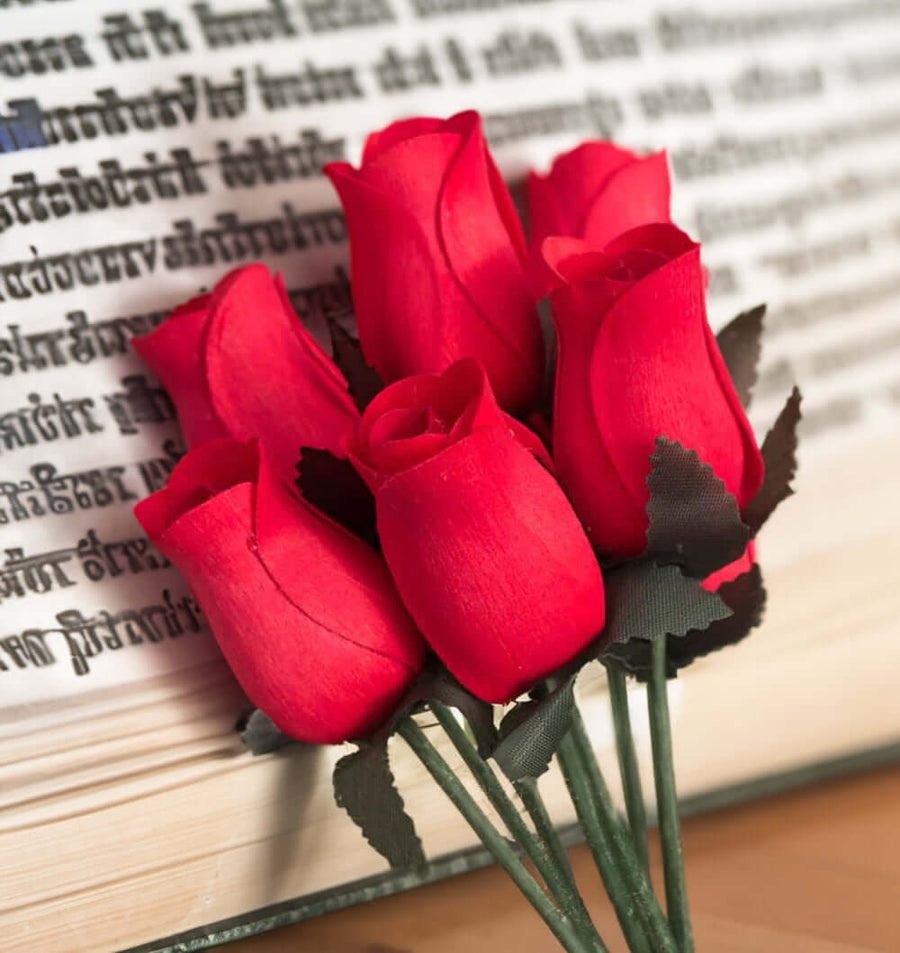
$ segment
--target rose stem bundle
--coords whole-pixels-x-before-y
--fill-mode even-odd
[[[640,776],[632,733],[625,673],[615,666],[608,666],[607,675],[617,752],[628,821],[637,854],[645,870],[649,872],[649,863],[646,814]]]
[[[579,814],[588,842],[618,913],[621,925],[632,950],[652,950],[656,953],[679,953],[669,925],[655,896],[648,875],[642,866],[631,840],[614,807],[579,711],[576,706],[572,712],[572,722],[569,734],[559,749],[560,762],[568,783],[587,787],[587,802],[593,809]],[[632,938],[635,932],[633,924],[635,907],[645,933],[640,942]],[[610,891],[608,855],[612,855],[613,889]],[[626,903],[622,904],[623,884]]]
[[[575,893],[577,903],[583,907],[583,902],[577,887],[567,853],[549,815],[535,778],[524,778],[513,782],[513,786],[530,817],[537,833],[553,859],[561,875],[565,878],[568,888]]]
[[[606,949],[595,930],[575,884],[568,860],[550,821],[535,784],[527,785],[526,797],[531,805],[529,811],[536,824],[539,837],[529,828],[486,760],[481,757],[464,729],[450,709],[440,703],[432,702],[430,707],[481,788],[517,843],[522,847],[535,865],[545,884],[584,939],[590,942],[590,948],[598,953],[606,953]]]
[[[652,643],[652,669],[648,687],[648,701],[659,829],[662,848],[667,913],[680,953],[693,953],[694,947],[687,897],[683,853],[674,772],[672,744],[667,692],[666,649],[668,640],[663,636]]]
[[[540,838],[529,828],[486,760],[481,757],[464,729],[450,709],[440,703],[432,702],[430,707],[481,788],[515,840],[525,851],[534,864],[547,887],[593,953],[608,953],[595,929],[575,884],[565,853],[561,846],[556,852],[538,827]],[[552,833],[553,839],[558,845],[558,837],[550,822],[536,786],[532,783],[534,809],[546,819],[545,832]]]
[[[621,873],[612,845],[597,816],[596,808],[586,776],[581,767],[579,753],[570,734],[561,741],[557,753],[557,757],[584,835],[616,914],[631,953],[653,953],[646,934],[645,918],[640,910]]]
[[[471,796],[450,767],[412,718],[406,717],[399,723],[398,731],[428,771],[496,860],[539,914],[563,948],[570,953],[592,953],[592,947],[582,939],[569,919],[551,900],[524,866],[507,840],[493,825]]]

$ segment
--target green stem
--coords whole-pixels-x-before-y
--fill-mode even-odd
[[[526,778],[513,782],[513,786],[532,820],[536,831],[549,855],[552,857],[558,871],[575,887],[574,875],[565,849],[552,822],[538,787],[537,780],[533,778]]]
[[[647,938],[646,918],[637,903],[625,880],[614,850],[612,840],[599,818],[592,791],[582,766],[580,753],[570,732],[561,742],[557,751],[557,757],[587,843],[617,916],[621,928],[631,953],[651,953],[652,949]]]
[[[569,953],[590,953],[589,947],[581,940],[570,921],[549,898],[524,866],[505,837],[497,830],[478,806],[454,772],[411,717],[400,720],[398,731],[434,779],[497,861],[538,913],[561,945]]]
[[[538,787],[536,779],[527,778],[512,783],[531,819],[545,850],[555,866],[556,874],[565,885],[565,898],[556,892],[557,899],[563,904],[563,908],[576,923],[586,923],[590,928],[589,937],[592,941],[595,953],[608,953],[607,949],[595,928],[578,889],[567,853],[552,822]],[[572,904],[571,913],[568,907],[568,903]]]
[[[615,733],[617,753],[629,825],[637,854],[645,870],[649,872],[646,811],[631,725],[625,672],[616,667],[607,667],[607,674]]]
[[[594,751],[579,711],[575,707],[572,714],[571,736],[576,747],[593,796],[598,818],[605,836],[609,838],[629,891],[639,906],[646,921],[651,947],[657,953],[679,953],[670,927],[654,894],[649,878],[636,853],[629,834],[620,821],[599,768]]]
[[[566,877],[542,842],[528,826],[513,801],[508,795],[489,764],[481,757],[465,730],[448,707],[438,702],[430,702],[430,708],[515,841],[523,848],[537,869],[546,886],[594,953],[607,953],[589,917],[572,879]]]
[[[665,637],[652,642],[652,669],[648,687],[648,701],[658,818],[663,860],[667,913],[680,953],[693,953],[694,947],[686,887],[683,854],[674,771],[671,730],[668,704],[666,654],[667,641]]]

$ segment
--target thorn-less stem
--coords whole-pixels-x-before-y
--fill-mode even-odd
[[[597,953],[607,953],[606,948],[598,934],[583,901],[575,880],[568,856],[550,817],[540,792],[536,779],[529,778],[514,782],[513,785],[532,821],[544,847],[554,864],[558,876],[566,885],[566,890],[571,897],[574,909],[571,915],[575,923],[587,921],[596,939],[591,938]]]
[[[693,953],[694,947],[686,887],[683,852],[674,771],[672,744],[667,689],[666,638],[660,638],[652,643],[652,668],[648,688],[648,701],[658,818],[663,860],[667,913],[680,953]]]
[[[574,887],[575,883],[574,876],[566,850],[552,822],[535,778],[525,778],[513,782],[513,787],[530,817],[537,833],[560,872]]]
[[[647,935],[646,919],[629,888],[620,869],[612,843],[599,819],[592,792],[581,764],[581,759],[573,738],[568,734],[561,742],[557,751],[557,758],[587,843],[631,953],[653,953]]]
[[[571,922],[551,900],[527,870],[507,840],[494,826],[478,806],[454,772],[411,717],[406,717],[398,723],[398,732],[493,856],[541,917],[563,948],[570,953],[591,953],[590,949],[580,937]]]
[[[646,811],[631,725],[625,673],[619,668],[611,666],[607,668],[607,675],[615,733],[617,753],[629,825],[637,854],[645,870],[649,872]]]
[[[593,953],[608,953],[592,923],[569,871],[568,877],[542,841],[528,826],[512,799],[508,795],[491,767],[480,755],[465,730],[448,707],[438,702],[430,702],[430,708],[513,838],[524,850],[535,866],[546,886]]]
[[[629,892],[638,906],[646,923],[651,949],[658,953],[679,953],[673,934],[652,889],[649,877],[641,864],[628,832],[617,814],[580,714],[577,707],[573,709],[570,733],[592,793],[597,816],[604,836],[610,840],[613,852]]]

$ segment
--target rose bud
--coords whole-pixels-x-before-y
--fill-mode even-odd
[[[489,152],[476,112],[463,112],[447,120],[423,118],[397,122],[368,137],[359,171],[344,163],[331,163],[324,168],[340,196],[349,229],[353,294],[361,344],[367,360],[388,383],[415,374],[439,372],[461,357],[475,357],[484,364],[500,405],[511,411],[527,410],[537,399],[543,372],[543,341],[527,280],[525,240],[509,194]]]
[[[528,190],[532,259],[537,294],[540,298],[549,291],[552,283],[541,254],[542,243],[548,236],[580,237],[594,247],[601,248],[622,233],[640,225],[670,221],[670,180],[666,154],[661,152],[642,157],[608,142],[591,140],[556,158],[548,174],[529,173]]]
[[[604,620],[603,583],[599,566],[584,531],[557,481],[534,456],[535,438],[500,411],[483,370],[475,360],[463,360],[439,376],[419,375],[393,384],[375,398],[364,413],[350,458],[375,493],[379,535],[387,562],[405,604],[427,640],[455,676],[476,695],[490,702],[507,702],[570,660],[602,631]]]
[[[293,483],[302,445],[343,455],[346,441],[357,425],[358,414],[341,373],[296,316],[290,304],[280,274],[273,279],[265,265],[241,267],[224,276],[212,293],[194,299],[179,307],[152,333],[134,339],[134,346],[175,402],[179,421],[190,448],[214,438],[260,439],[265,446],[268,460],[281,477]]]
[[[177,566],[200,603],[224,656],[250,700],[268,714],[282,731],[305,742],[334,743],[366,735],[385,719],[422,666],[426,648],[397,595],[386,566],[373,550],[290,493],[270,470],[261,445],[218,439],[188,453],[175,468],[166,487],[135,506],[135,514],[152,540]]]
[[[743,508],[756,494],[763,479],[764,462],[707,320],[699,245],[672,225],[656,224],[632,229],[597,252],[578,240],[550,238],[544,244],[544,253],[559,282],[551,297],[559,341],[552,451],[558,474],[597,549],[611,557],[634,557],[645,549],[647,482],[655,441],[661,434],[693,450],[710,466]]]

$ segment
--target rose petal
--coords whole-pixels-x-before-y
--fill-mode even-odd
[[[554,309],[554,320],[560,330],[575,313],[585,309],[592,311],[595,317],[589,323],[593,328],[597,317],[604,314],[616,299],[635,283],[673,258],[696,246],[690,237],[671,225],[652,224],[633,229],[617,238],[601,250],[596,250],[587,242],[579,239],[551,238],[544,243],[543,250],[545,259],[558,279],[557,285],[577,285],[577,294],[585,298],[579,308],[564,307]],[[572,318],[580,323],[582,318]]]
[[[540,253],[541,246],[549,236],[581,237],[597,250],[631,228],[648,223],[669,222],[670,186],[667,160],[664,153],[657,153],[643,158],[605,142],[589,142],[557,158],[547,176],[532,175],[529,181],[529,210],[531,217],[531,277],[535,297],[542,297],[553,288],[554,282]]]
[[[452,416],[448,418],[442,414],[432,405],[427,409],[427,432],[437,434],[450,434],[454,421]]]
[[[533,400],[542,376],[544,351],[540,328],[529,290],[524,267],[525,250],[521,227],[510,222],[511,202],[488,154],[476,112],[454,117],[454,127],[459,128],[462,136],[458,151],[450,164],[439,196],[438,239],[449,268],[483,323],[483,330],[461,354],[478,355],[487,369],[499,402],[506,407],[526,406]],[[483,202],[486,192],[496,195],[501,186],[508,200],[492,207]],[[467,333],[474,336],[480,329],[469,325]],[[494,346],[489,345],[484,333],[490,333]]]
[[[558,484],[504,428],[480,429],[431,459],[384,482],[376,494],[379,528],[385,555],[401,595],[423,633],[454,675],[480,697],[493,702],[506,702],[570,660],[602,630],[604,613],[602,577],[588,540]]]
[[[377,656],[395,661],[413,675],[425,657],[421,639],[401,603],[385,563],[370,547],[311,507],[300,503],[277,479],[263,458],[260,462],[255,501],[255,531],[261,560],[282,591],[304,614],[338,639],[367,649]],[[298,542],[302,544],[303,552],[298,552]]]
[[[616,173],[637,161],[637,154],[608,142],[591,140],[556,158],[546,179],[553,192],[557,197],[558,206],[565,211],[566,230],[557,234],[585,237],[584,225],[591,208],[603,195],[604,190]]]
[[[317,743],[334,743],[372,731],[393,708],[423,661],[424,647],[396,594],[384,564],[372,550],[289,494],[251,445],[219,440],[191,452],[174,470],[170,486],[139,505],[135,511],[158,546],[175,562],[196,596],[229,663],[251,700],[265,710],[280,728],[297,739]],[[200,495],[189,489],[194,481],[215,493],[198,506],[189,503]],[[158,514],[179,512],[178,518],[165,522]],[[228,474],[243,481],[227,487]],[[167,496],[172,497],[165,505],[155,502]],[[244,481],[250,469],[254,480]]]
[[[446,121],[418,120],[395,124],[369,140],[360,171],[344,163],[329,164],[325,170],[341,196],[350,235],[354,295],[361,342],[367,359],[388,383],[415,374],[441,371],[463,356],[477,357],[484,363],[502,404],[515,409],[533,402],[539,388],[543,363],[543,342],[527,284],[524,238],[507,190],[487,150],[476,113],[462,113]]]
[[[454,423],[449,443],[455,442],[476,431],[488,427],[505,426],[521,445],[539,459],[549,470],[554,470],[549,452],[539,437],[525,425],[503,411],[498,404],[483,368],[476,361],[464,360],[456,363],[443,375],[442,380],[460,389],[453,395],[457,401],[468,400],[468,405]],[[443,394],[453,391],[449,387]]]
[[[527,198],[530,247],[529,262],[529,280],[535,300],[539,300],[547,295],[554,285],[553,274],[542,253],[542,247],[545,241],[554,236],[565,236],[574,234],[574,228],[567,220],[567,209],[563,207],[548,177],[538,175],[532,171],[528,174],[527,185]]]
[[[384,129],[369,134],[365,144],[362,159],[364,164],[372,161],[395,145],[408,139],[418,137],[439,131],[445,122],[441,119],[425,117],[416,117],[394,122]]]
[[[271,461],[282,477],[292,483],[302,445],[342,455],[359,417],[342,377],[328,366],[329,360],[287,305],[284,293],[272,280],[265,265],[253,265],[233,273],[214,293],[206,345],[206,369],[210,394],[218,414],[232,436],[238,439],[260,438]]]
[[[370,184],[347,163],[331,163],[325,169],[339,195],[345,212],[350,238],[352,282],[356,316],[361,345],[366,359],[387,383],[430,369],[441,368],[447,337],[441,299],[445,295],[435,271],[435,251],[420,222],[396,199]],[[388,280],[396,271],[396,255],[403,251],[403,279]],[[409,321],[410,314],[431,316],[429,321]]]
[[[553,466],[546,448],[534,433],[501,410],[492,392],[484,369],[474,359],[465,359],[455,363],[440,375],[419,375],[396,382],[377,395],[367,408],[359,427],[351,458],[370,487],[375,488],[386,478],[422,462],[476,430],[491,427],[506,429],[549,468]]]
[[[382,479],[417,465],[443,450],[448,445],[448,435],[425,433],[415,437],[378,444],[371,451],[368,462],[378,471]]]
[[[299,321],[301,332],[296,338],[296,342],[302,350],[305,357],[312,362],[317,370],[321,372],[325,381],[330,381],[340,391],[348,391],[348,383],[341,371],[328,354],[320,347],[311,334],[307,332],[305,326]],[[296,315],[285,285],[284,276],[280,273],[275,273],[273,280],[275,290],[281,305],[282,313],[288,317],[292,328],[296,328],[296,324],[290,319]]]
[[[258,470],[258,450],[251,444],[240,444],[228,439],[211,440],[186,455],[174,469],[164,489],[139,502],[135,507],[135,514],[151,538],[161,536],[181,517],[223,491],[239,484],[250,484],[255,481]]]
[[[203,369],[203,359],[209,316],[210,294],[192,299],[175,309],[164,322],[151,333],[132,339],[133,346],[171,397],[178,409],[179,423],[188,446],[195,446],[209,440],[228,436],[228,431],[216,412],[209,393]]]
[[[721,361],[706,316],[698,246],[643,277],[616,300],[602,319],[594,346],[589,376],[597,434],[630,497],[645,504],[648,494],[645,482],[656,438],[661,434],[675,437],[711,465],[742,506],[754,495],[762,479],[761,459],[753,436]],[[643,540],[634,537],[607,542],[614,551],[641,551]],[[646,460],[646,467],[635,467],[636,460]]]
[[[372,445],[376,445],[390,441],[406,439],[422,435],[429,432],[429,407],[398,407],[388,411],[375,420],[369,434],[369,439]]]
[[[361,419],[357,432],[356,447],[364,454],[370,451],[377,442],[381,418],[388,417],[398,411],[404,412],[413,409],[421,410],[431,406],[438,392],[440,378],[435,375],[415,375],[394,383],[382,391],[371,401]]]
[[[635,161],[613,172],[604,184],[601,197],[587,206],[578,234],[597,247],[603,247],[620,235],[635,227],[649,223],[669,221],[670,195],[671,191],[666,152],[659,152]]]

